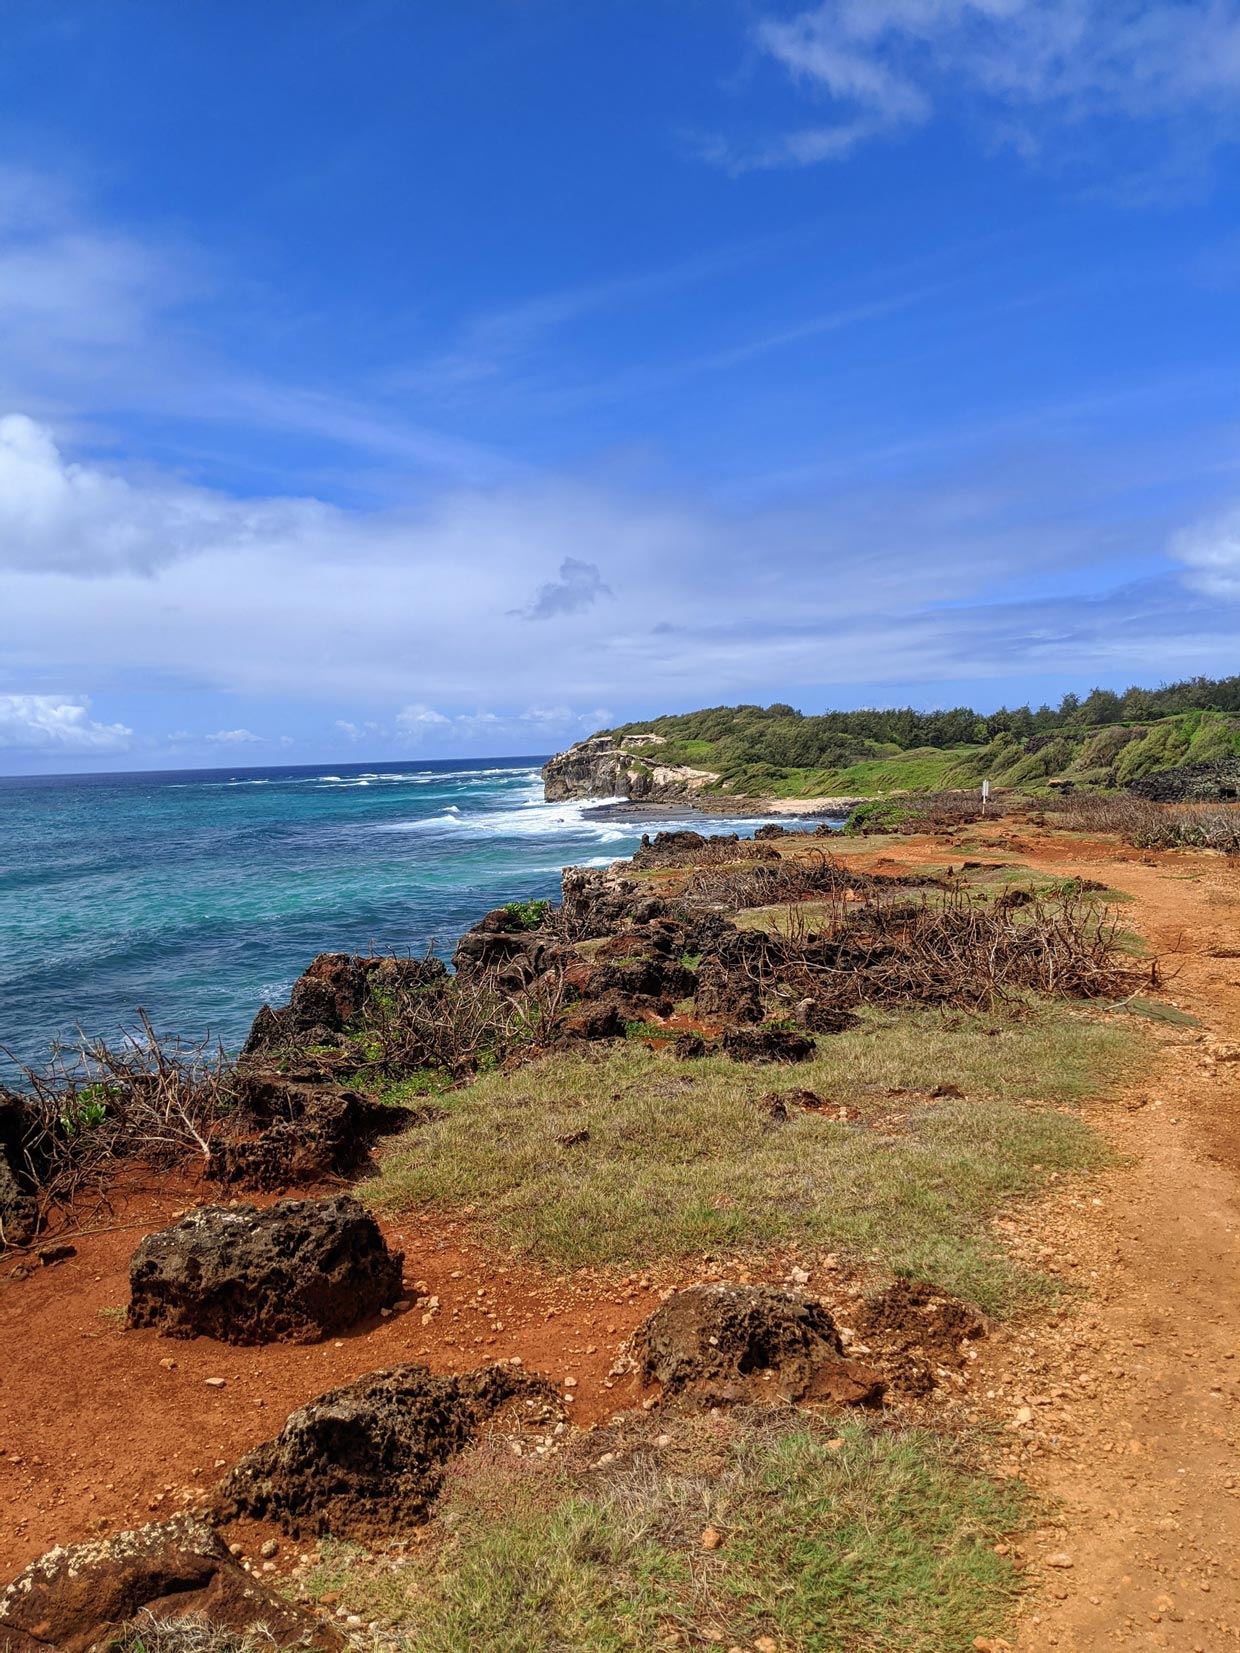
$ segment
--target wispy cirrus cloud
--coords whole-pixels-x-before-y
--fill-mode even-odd
[[[839,160],[867,141],[920,127],[949,112],[980,120],[989,139],[1012,142],[1028,154],[1038,153],[1066,128],[1079,131],[1092,121],[1114,119],[1163,129],[1163,145],[1180,162],[1204,159],[1240,134],[1240,10],[1233,0],[874,0],[827,0],[795,14],[761,18],[752,32],[758,50],[783,68],[802,92],[826,105],[826,116],[743,144],[717,134],[699,144],[703,157],[736,172]]]
[[[191,241],[131,232],[106,223],[66,180],[0,163],[0,404],[81,422],[124,415],[154,415],[217,434],[221,429],[300,435],[341,450],[480,486],[520,473],[520,463],[500,448],[430,425],[394,403],[335,383],[328,389],[256,372],[212,345],[199,313],[235,293],[238,279],[215,257]],[[278,312],[278,296],[265,294],[267,310]]]

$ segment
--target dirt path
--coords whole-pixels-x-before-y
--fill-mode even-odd
[[[1010,1244],[1086,1288],[1082,1304],[1052,1325],[996,1338],[976,1387],[1010,1434],[1009,1465],[1057,1506],[1057,1520],[1034,1534],[1024,1549],[1042,1584],[1025,1606],[1018,1646],[1025,1652],[1149,1647],[1210,1653],[1240,1645],[1240,1060],[1240,968],[1240,872],[1212,855],[1141,857],[1063,838],[1012,845],[1016,859],[1058,873],[1082,867],[1135,899],[1125,918],[1158,952],[1175,952],[1169,996],[1200,1028],[1161,1027],[1158,1064],[1146,1083],[1090,1116],[1128,1163],[1068,1189],[1001,1225]]]

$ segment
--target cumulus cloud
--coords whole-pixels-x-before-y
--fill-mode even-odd
[[[86,697],[66,698],[52,694],[0,693],[0,747],[45,754],[102,754],[122,752],[128,749],[133,731],[122,723],[103,724],[89,718],[90,700]]]
[[[20,413],[0,417],[0,568],[62,571],[102,576],[126,569],[148,574],[177,559],[282,537],[294,538],[311,549],[331,512],[311,500],[237,501],[213,492],[167,482],[136,485],[115,472],[65,459],[49,428]]]
[[[448,725],[452,720],[435,709],[419,702],[405,706],[397,714],[395,720],[397,727],[403,729],[415,729]]]
[[[204,737],[209,743],[224,745],[236,745],[256,743],[261,741],[262,737],[243,727],[222,730],[209,734]]]
[[[814,163],[844,156],[866,139],[924,124],[945,110],[958,111],[964,98],[990,122],[991,130],[1034,149],[1052,127],[1077,126],[1098,116],[1147,123],[1191,124],[1190,142],[1206,152],[1240,133],[1240,14],[1233,0],[995,0],[827,0],[790,18],[766,17],[755,26],[754,41],[804,89],[828,101],[832,117],[742,148],[716,138],[703,147],[705,155],[735,170]]]
[[[531,605],[524,612],[524,617],[531,620],[541,620],[563,615],[580,613],[592,607],[600,598],[612,596],[610,588],[604,583],[598,566],[575,557],[566,557],[560,565],[558,580],[540,585]]]

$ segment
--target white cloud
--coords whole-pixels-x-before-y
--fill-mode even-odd
[[[769,17],[756,24],[755,40],[803,89],[828,100],[837,119],[805,126],[744,147],[715,139],[702,153],[733,170],[812,163],[844,156],[866,139],[925,123],[937,114],[969,109],[989,120],[992,131],[1032,151],[1052,127],[1077,126],[1097,116],[1184,126],[1176,144],[1204,154],[1240,133],[1240,11],[1233,0],[827,0],[790,18]]]
[[[178,558],[291,536],[310,547],[330,512],[311,500],[237,501],[212,492],[166,482],[135,485],[113,472],[64,459],[49,428],[22,414],[0,416],[0,568],[41,570],[56,569],[97,576],[125,569],[147,573]]]
[[[1231,600],[1240,599],[1240,505],[1218,516],[1195,524],[1176,535],[1172,543],[1173,554],[1187,568],[1190,585],[1206,594]]]
[[[91,754],[117,753],[128,749],[133,731],[121,723],[105,725],[88,718],[90,700],[85,697],[66,698],[51,694],[2,693],[0,697],[0,747],[40,753]]]
[[[259,742],[264,738],[243,727],[222,730],[206,735],[205,740],[213,744],[230,745],[250,744]]]
[[[395,720],[397,726],[403,729],[414,729],[437,726],[448,726],[452,720],[433,708],[420,703],[416,703],[406,706],[397,713]]]

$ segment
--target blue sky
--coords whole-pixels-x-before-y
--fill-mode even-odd
[[[996,704],[1240,667],[1240,426],[1236,401],[1240,283],[1240,0],[834,0],[806,7],[761,0],[458,0],[265,0],[264,5],[0,0],[0,771],[135,768],[553,750],[602,723],[722,702]]]

